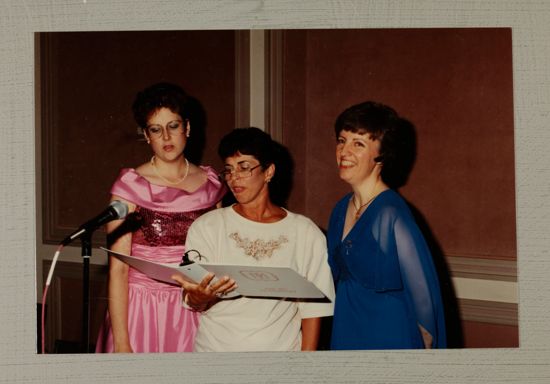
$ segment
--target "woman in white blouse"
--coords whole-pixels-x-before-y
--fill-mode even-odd
[[[244,265],[290,267],[311,281],[326,295],[330,302],[309,302],[283,299],[238,297],[234,299],[223,299],[225,294],[237,288],[235,281],[227,277],[221,277],[215,283],[213,274],[207,275],[200,284],[192,284],[174,276],[184,289],[184,301],[187,306],[201,313],[194,351],[283,351],[316,350],[320,331],[321,317],[333,315],[334,286],[327,260],[326,240],[319,228],[308,218],[291,212],[274,203],[274,194],[278,187],[279,177],[292,170],[277,168],[280,146],[266,133],[257,128],[234,129],[222,139],[218,152],[224,163],[224,169],[221,173],[236,200],[236,204],[209,212],[194,222],[188,232],[186,249],[194,249],[207,257],[209,262]]]

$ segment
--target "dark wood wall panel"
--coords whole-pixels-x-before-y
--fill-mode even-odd
[[[108,202],[110,187],[121,167],[137,167],[151,157],[151,151],[139,134],[131,113],[131,106],[136,92],[156,82],[165,81],[177,83],[200,102],[206,113],[208,135],[206,139],[203,163],[220,166],[216,151],[220,137],[235,126],[235,31],[161,31],[157,32],[111,32],[41,33],[41,81],[43,165],[44,243],[57,242],[73,228],[101,210]],[[198,143],[192,138],[188,146],[195,149]],[[196,139],[197,127],[191,127]]]
[[[501,325],[482,322],[465,321],[463,325],[464,327],[464,343],[466,348],[515,348],[520,346],[519,342],[518,327],[511,325]]]
[[[457,276],[481,279],[516,281],[516,243],[512,55],[511,28],[483,29],[284,30],[283,46],[284,108],[283,141],[290,148],[296,160],[296,176],[289,207],[310,217],[322,228],[326,228],[330,212],[337,200],[351,189],[338,178],[335,157],[334,122],[338,114],[351,105],[368,100],[378,101],[390,105],[415,124],[417,137],[417,159],[407,185],[400,191],[415,210],[434,254],[444,293],[452,341],[457,347],[467,339],[467,345],[472,345],[478,328],[464,327],[462,323],[467,317],[460,313],[451,278]],[[475,315],[489,323],[494,320],[496,328],[490,333],[507,345],[517,344],[517,328],[502,328],[493,307],[475,304]],[[512,308],[506,314],[506,322],[517,322],[517,309]]]
[[[286,141],[290,143],[305,118],[308,135],[302,145],[309,161],[302,166],[306,176],[300,180],[307,196],[304,211],[322,226],[326,226],[330,209],[347,188],[338,181],[335,164],[333,124],[336,117],[345,107],[367,100],[376,100],[390,105],[416,125],[418,140],[418,157],[408,184],[402,190],[403,195],[423,214],[444,250],[457,256],[515,259],[516,251],[514,175],[512,66],[511,29],[449,29],[389,30],[324,30],[290,31],[286,34],[286,69],[291,73],[297,72],[293,65],[304,66],[305,76],[288,85],[285,91],[285,102],[291,106],[301,103],[305,105],[305,117],[295,113],[292,108],[286,109]]]

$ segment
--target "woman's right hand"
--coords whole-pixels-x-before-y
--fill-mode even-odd
[[[172,278],[180,284],[185,291],[185,303],[197,311],[203,311],[213,304],[221,297],[237,288],[236,281],[225,276],[213,283],[212,282],[215,276],[214,274],[208,273],[199,284],[194,284],[187,281],[178,275],[173,275]]]

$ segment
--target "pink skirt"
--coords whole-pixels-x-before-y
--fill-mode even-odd
[[[189,352],[193,350],[194,340],[198,323],[198,313],[187,310],[181,304],[181,288],[176,285],[171,285],[153,280],[131,267],[129,271],[128,312],[128,328],[130,341],[133,351],[137,353],[164,352]],[[179,263],[184,250],[184,246],[160,247],[151,247],[133,244],[132,255],[138,257],[164,263]],[[105,321],[99,333],[95,351],[109,353],[114,351],[113,337],[109,315],[107,314]]]

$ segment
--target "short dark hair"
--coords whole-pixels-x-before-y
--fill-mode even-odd
[[[416,135],[414,125],[406,119],[399,116],[393,108],[383,104],[371,101],[367,101],[347,108],[337,117],[334,128],[337,139],[343,130],[361,134],[369,133],[371,140],[380,140],[380,155],[374,160],[382,162],[381,178],[390,188],[399,188],[405,184],[412,169],[416,156]]]
[[[175,84],[163,82],[152,85],[143,90],[138,92],[132,106],[135,121],[142,129],[146,128],[148,120],[154,112],[161,108],[168,108],[174,113],[179,114],[183,120],[192,120],[192,109],[190,105],[190,98],[182,88]]]
[[[272,164],[275,164],[275,173],[269,184],[270,199],[277,205],[284,206],[289,196],[292,185],[293,173],[293,161],[287,149],[279,143],[273,140],[269,134],[256,127],[247,127],[245,128],[237,128],[224,136],[221,140],[218,149],[219,156],[223,160],[238,154],[254,156],[257,159],[264,170]]]
[[[269,134],[255,127],[248,127],[246,128],[238,128],[225,135],[221,140],[219,145],[218,152],[221,159],[224,160],[239,153],[245,155],[250,155],[255,157],[260,162],[262,169],[266,169],[270,165],[275,163],[275,157],[273,141]]]

